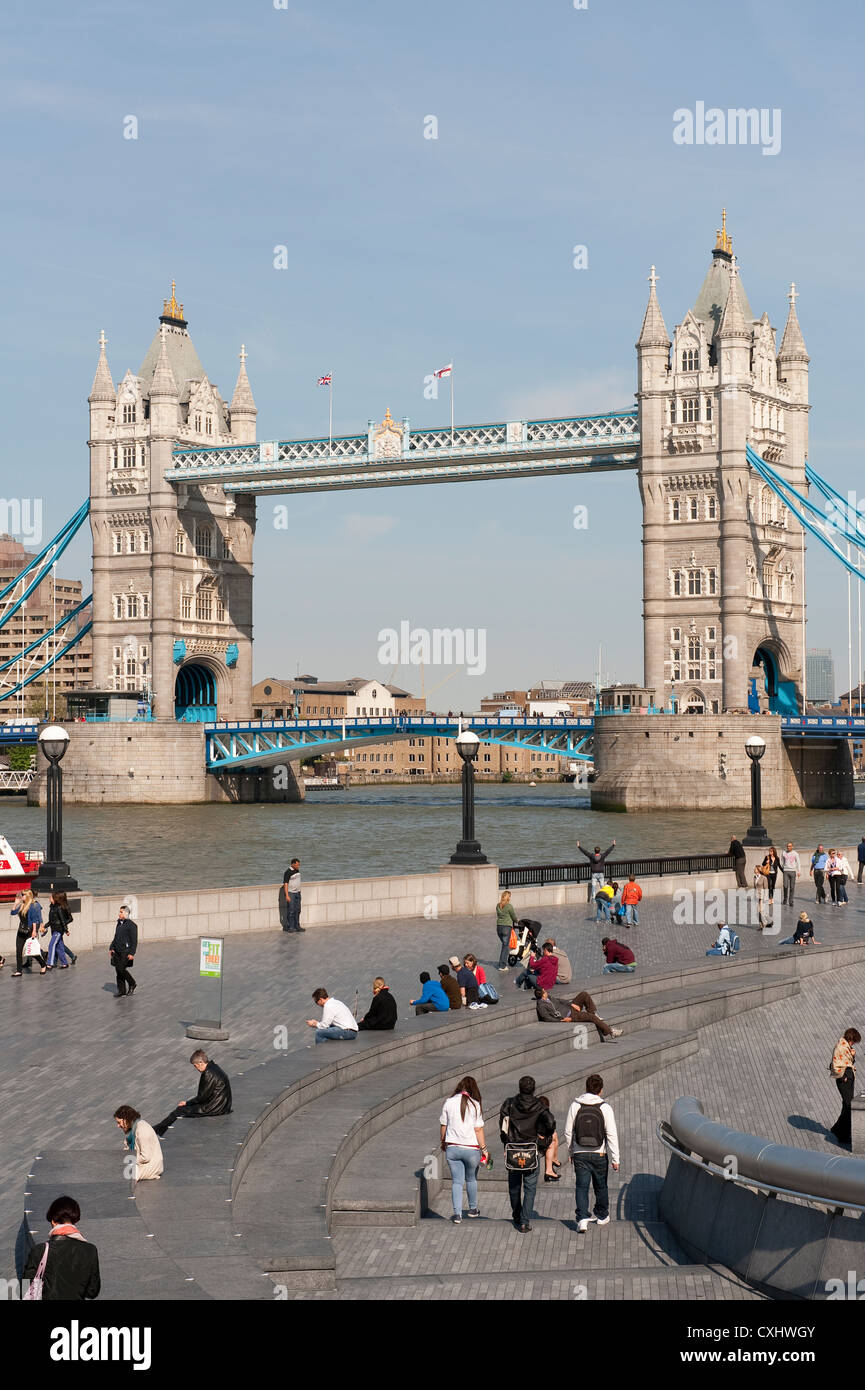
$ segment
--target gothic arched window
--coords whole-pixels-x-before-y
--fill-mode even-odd
[[[761,492],[761,525],[767,525],[773,523],[775,518],[775,501],[773,492],[768,486],[764,486]]]
[[[195,552],[198,557],[210,558],[213,553],[213,536],[211,528],[205,525],[196,525],[195,532]]]
[[[122,423],[125,424],[135,423],[136,419],[136,408],[134,403],[124,403],[122,407]]]
[[[697,349],[689,348],[682,351],[682,370],[686,372],[695,371],[699,370],[699,353]]]

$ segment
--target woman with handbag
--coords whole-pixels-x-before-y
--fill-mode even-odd
[[[46,974],[47,964],[38,941],[38,936],[42,921],[41,908],[32,889],[17,895],[13,904],[10,915],[18,918],[18,926],[16,936],[16,969],[11,978],[21,978],[24,969],[30,970],[32,958],[39,961],[41,975]]]
[[[500,943],[500,955],[498,963],[498,969],[503,972],[508,972],[508,958],[512,933],[515,929],[517,920],[514,908],[511,904],[511,891],[505,890],[502,894],[496,908],[496,930]]]
[[[770,845],[769,849],[761,864],[764,874],[765,884],[768,889],[768,897],[769,905],[773,905],[774,893],[778,874],[781,868],[780,857],[774,845]]]
[[[479,1217],[477,1189],[477,1177],[482,1157],[487,1161],[489,1156],[485,1143],[481,1096],[477,1082],[472,1076],[466,1076],[459,1081],[452,1096],[445,1101],[440,1117],[441,1135],[441,1147],[451,1173],[452,1185],[453,1224],[462,1223],[463,1189],[466,1189],[469,1206],[467,1215],[471,1218]]]
[[[25,1264],[24,1279],[30,1282],[27,1292],[22,1295],[25,1300],[62,1301],[95,1300],[100,1293],[101,1285],[97,1247],[85,1240],[78,1228],[81,1214],[79,1203],[69,1196],[60,1196],[52,1202],[45,1216],[52,1227],[48,1241],[33,1246]]]
[[[855,1045],[861,1041],[861,1035],[856,1028],[848,1028],[835,1047],[829,1071],[834,1078],[842,1101],[842,1109],[837,1121],[830,1131],[841,1145],[849,1145],[852,1141],[851,1108],[855,1083]]]

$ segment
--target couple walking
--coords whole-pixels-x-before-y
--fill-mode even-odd
[[[513,1225],[523,1235],[531,1232],[541,1155],[545,1157],[545,1181],[559,1181],[555,1171],[556,1121],[545,1096],[537,1096],[535,1079],[527,1075],[519,1079],[517,1095],[505,1099],[499,1114],[500,1137],[504,1148]],[[607,1178],[610,1162],[616,1172],[619,1167],[618,1137],[613,1109],[603,1098],[604,1080],[596,1073],[587,1078],[585,1091],[571,1103],[566,1121],[565,1141],[575,1172],[577,1230],[585,1234],[591,1221],[604,1226],[610,1222]],[[453,1224],[461,1224],[463,1217],[463,1189],[467,1190],[469,1218],[479,1218],[477,1177],[482,1162],[491,1164],[485,1140],[481,1093],[474,1077],[463,1077],[440,1114],[441,1146],[452,1176]],[[589,1210],[589,1187],[594,1189],[595,1209],[592,1216]]]

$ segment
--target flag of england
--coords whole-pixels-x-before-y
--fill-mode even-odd
[[[440,379],[451,375],[454,365],[450,364],[434,372],[436,378]]]

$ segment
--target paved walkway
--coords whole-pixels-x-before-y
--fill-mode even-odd
[[[115,1000],[107,954],[82,955],[76,968],[39,977],[11,980],[9,962],[0,974],[0,1040],[7,1063],[0,1084],[0,1242],[8,1267],[0,1267],[0,1276],[12,1277],[12,1253],[29,1163],[43,1144],[118,1151],[118,1178],[123,1154],[111,1114],[119,1103],[130,1103],[152,1120],[195,1091],[197,1076],[187,1061],[194,1046],[183,1031],[196,1012],[197,942],[148,944],[145,921],[135,972],[141,986],[133,999]],[[227,941],[224,1017],[232,1040],[211,1050],[231,1075],[273,1055],[274,1045],[305,1046],[311,1033],[302,1021],[314,1014],[310,993],[320,983],[352,1005],[356,988],[365,1009],[375,973],[387,976],[404,1018],[421,969],[431,970],[455,951],[473,950],[488,963],[498,950],[493,926],[476,919],[451,918],[316,929],[297,939],[272,929]],[[826,1085],[826,1060],[841,1026],[863,1023],[856,1015],[865,982],[856,970],[845,971],[842,994],[837,974],[808,987],[807,1014],[795,1000],[719,1026],[718,1036],[729,1036],[729,1044],[675,1077],[674,1069],[642,1085],[660,1087],[629,1114],[625,1094],[617,1099],[627,1146],[648,1156],[640,1161],[647,1173],[661,1173],[664,1160],[649,1132],[674,1095],[693,1090],[717,1113],[757,1129],[764,1104],[780,1126],[791,1110],[834,1121],[835,1094]],[[672,925],[670,903],[656,900],[645,907],[639,927],[615,932],[632,943],[642,969],[661,969],[684,960],[701,960],[715,928]],[[575,987],[600,968],[599,939],[609,930],[585,920],[585,911],[565,907],[534,912],[572,956]],[[865,938],[865,890],[853,888],[847,910],[817,909],[818,936],[825,941]],[[777,940],[742,928],[743,952],[773,953]],[[804,1144],[818,1145],[818,1137],[806,1129],[794,1130]],[[513,976],[491,976],[507,989]],[[36,1212],[33,1226],[42,1233],[42,1212]],[[170,1168],[170,1136],[165,1157]],[[466,1225],[456,1235],[472,1235]]]
[[[865,968],[863,964],[803,981],[803,994],[712,1025],[705,1034],[711,1043],[700,1054],[612,1095],[622,1149],[620,1174],[610,1174],[612,1224],[602,1230],[592,1226],[584,1237],[575,1233],[573,1179],[567,1170],[558,1186],[539,1184],[535,1232],[524,1237],[511,1230],[507,1194],[497,1188],[480,1190],[481,1219],[455,1228],[449,1221],[450,1199],[446,1190],[435,1203],[440,1220],[429,1219],[408,1230],[344,1230],[336,1232],[337,1292],[299,1295],[306,1298],[374,1299],[387,1297],[474,1298],[509,1297],[502,1289],[520,1273],[556,1298],[653,1299],[752,1299],[758,1296],[728,1271],[691,1266],[658,1214],[658,1201],[668,1153],[656,1138],[657,1120],[668,1117],[673,1100],[686,1093],[699,1097],[708,1115],[783,1144],[824,1152],[839,1151],[826,1143],[825,1130],[837,1117],[839,1102],[826,1068],[842,1028],[857,1025],[865,1037]],[[489,1145],[496,1159],[500,1150],[495,1140]]]

